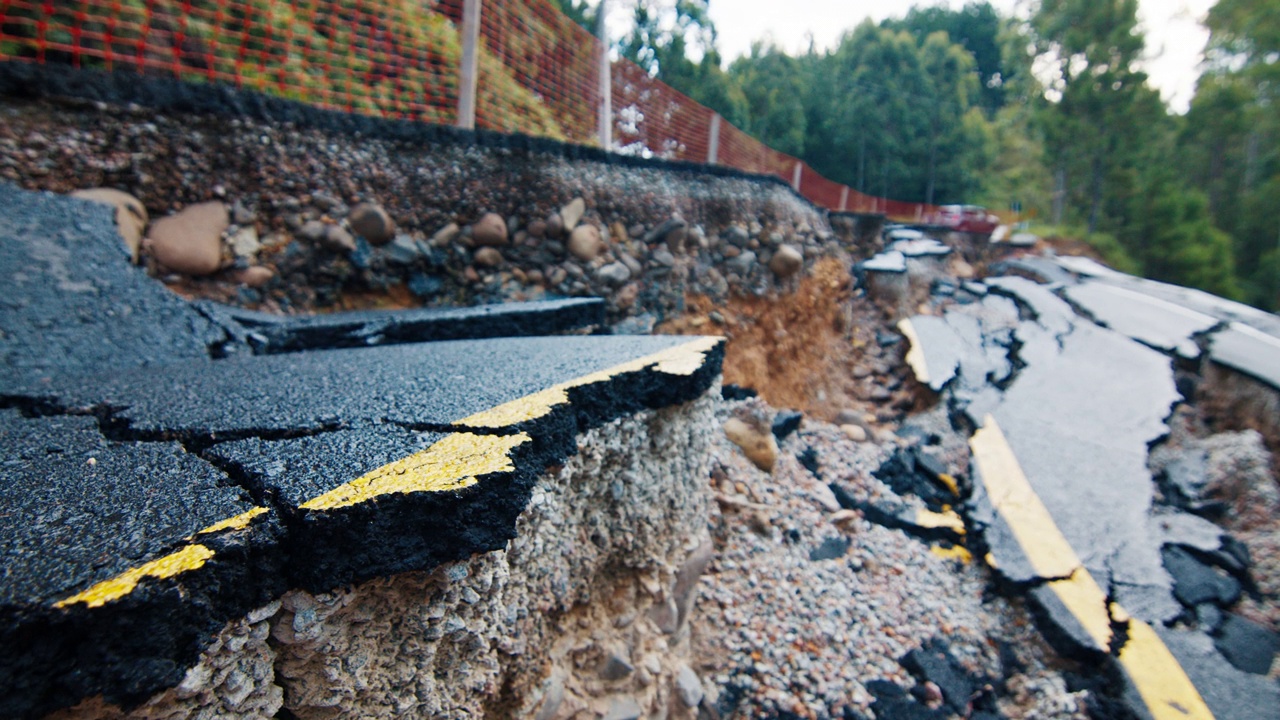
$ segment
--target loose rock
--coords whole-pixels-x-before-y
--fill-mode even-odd
[[[446,225],[436,232],[431,238],[430,243],[433,247],[442,248],[449,246],[457,238],[461,231],[460,227],[455,223],[450,222]]]
[[[320,241],[321,245],[331,250],[342,252],[354,252],[357,247],[355,239],[351,234],[341,227],[337,225],[327,225],[324,230],[324,234]]]
[[[486,213],[472,228],[472,239],[476,245],[495,247],[506,246],[509,242],[507,225],[501,216],[495,213]]]
[[[745,277],[749,274],[752,268],[756,265],[757,257],[755,252],[749,250],[743,252],[739,255],[726,263],[727,268],[731,271]]]
[[[623,679],[629,676],[633,673],[635,668],[623,652],[613,651],[608,654],[600,670],[600,677],[606,681],[615,681]]]
[[[273,270],[264,266],[252,266],[236,272],[236,281],[243,285],[252,288],[258,288],[263,286],[276,276]]]
[[[130,250],[132,261],[136,264],[139,258],[143,234],[149,218],[146,208],[137,198],[126,192],[109,188],[94,188],[74,191],[71,196],[113,206],[116,210],[116,225],[126,246]]]
[[[421,253],[418,242],[408,235],[397,235],[393,241],[387,246],[385,250],[388,261],[402,265],[410,265],[420,257]]]
[[[305,222],[296,232],[297,237],[305,241],[312,242],[320,242],[324,240],[328,226],[323,222],[316,220]]]
[[[558,213],[553,213],[546,219],[546,233],[548,237],[554,238],[558,238],[562,237],[565,231],[565,226],[563,220]]]
[[[856,442],[865,442],[868,438],[867,431],[861,426],[853,424],[844,424],[839,427],[848,437]]]
[[[563,225],[563,231],[572,231],[577,227],[586,209],[584,198],[579,197],[575,198],[561,209],[559,214]]]
[[[256,219],[256,214],[239,200],[232,204],[231,215],[232,219],[235,224],[243,226],[253,223]]]
[[[775,253],[769,264],[769,268],[773,273],[781,278],[791,277],[803,268],[803,256],[799,250],[790,245],[782,245]]]
[[[234,254],[238,257],[245,258],[255,256],[260,251],[261,246],[256,229],[251,226],[240,228],[230,239],[230,243]]]
[[[631,272],[626,265],[620,262],[615,262],[603,266],[596,271],[596,276],[598,280],[605,282],[613,286],[617,286],[627,282],[631,277]]]
[[[797,411],[787,410],[782,410],[777,413],[772,424],[772,432],[777,439],[781,440],[798,430],[803,419],[803,413]]]
[[[627,697],[614,699],[611,703],[607,712],[604,716],[603,720],[639,720],[643,715],[643,710],[633,698]]]
[[[381,206],[371,203],[362,203],[353,207],[348,217],[348,222],[353,232],[365,238],[371,245],[382,245],[388,242],[394,237],[395,225],[388,213]]]
[[[732,225],[721,233],[721,238],[735,246],[740,248],[745,245],[749,241],[750,237],[746,229],[738,225]]]
[[[600,255],[604,247],[599,229],[592,225],[587,224],[575,228],[571,234],[568,244],[568,250],[575,257],[585,262],[589,262]]]
[[[731,418],[725,422],[723,429],[727,438],[743,450],[744,454],[760,469],[766,472],[771,472],[777,459],[778,449],[773,434],[768,430],[762,431],[737,418]]]
[[[687,665],[682,663],[674,679],[676,695],[679,700],[685,707],[694,708],[700,704],[704,696],[704,691],[700,680],[695,672]]]
[[[148,236],[148,246],[151,253],[160,264],[176,272],[196,276],[208,275],[217,271],[221,265],[222,234],[230,224],[225,204],[218,202],[209,202],[191,206],[174,215],[161,219],[154,223]]]
[[[502,253],[494,247],[483,247],[475,252],[474,259],[475,263],[480,266],[489,268],[496,267],[502,264],[504,260]]]

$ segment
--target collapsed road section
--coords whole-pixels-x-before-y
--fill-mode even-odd
[[[1273,718],[1280,707],[1280,690],[1269,676],[1275,658],[1276,634],[1239,614],[1242,595],[1258,592],[1250,577],[1248,548],[1225,530],[1220,501],[1214,514],[1206,464],[1167,444],[1187,441],[1176,425],[1193,403],[1203,401],[1215,375],[1248,376],[1235,382],[1256,383],[1259,397],[1275,396],[1280,341],[1268,332],[1270,319],[1217,299],[1211,301],[1075,260],[1029,258],[1009,264],[1019,274],[967,284],[936,313],[904,320],[900,326],[912,346],[907,358],[918,380],[943,396],[954,426],[969,434],[971,493],[963,512],[988,563],[1007,587],[1028,597],[1048,638],[1065,653],[1101,667],[1123,687],[1115,712],[1155,718]],[[1180,475],[1180,494],[1169,476]]]
[[[429,692],[409,684],[407,696],[440,704],[424,711],[453,716],[487,699],[468,685],[540,682],[551,647],[500,664],[496,637],[524,635],[532,644],[548,632],[546,610],[570,606],[590,589],[594,573],[677,567],[706,530],[678,520],[704,512],[690,486],[707,475],[689,415],[709,412],[703,398],[718,382],[723,344],[716,338],[583,336],[496,338],[256,355],[223,351],[237,342],[225,320],[170,295],[128,264],[105,207],[0,187],[4,264],[17,291],[2,310],[6,371],[0,434],[10,453],[3,469],[0,551],[6,569],[0,608],[1,716],[35,717],[85,701],[69,716],[92,717],[145,702],[198,708],[215,700],[238,711],[272,716],[284,703],[279,685],[291,687],[293,706],[343,707],[348,715],[407,700],[351,691],[356,682],[306,660],[314,655],[316,602],[346,591],[342,606],[404,605],[403,592],[421,593],[422,617],[462,626],[423,630],[421,642],[440,646],[409,657],[437,662],[418,671],[456,688]],[[548,511],[596,489],[568,479],[594,472],[612,499],[583,506],[619,510],[594,526],[597,553],[571,549],[587,522],[568,523]],[[372,645],[402,642],[397,630],[385,627],[363,637],[365,665],[404,662],[402,654]],[[445,613],[450,603],[482,613],[486,631],[467,630],[468,613]],[[563,330],[597,314],[589,311],[561,314]],[[510,561],[544,569],[511,581]],[[266,645],[267,633],[298,652],[291,656]],[[287,633],[277,621],[283,599],[292,618]],[[627,533],[630,542],[605,543],[608,532]],[[518,694],[500,697],[519,715]],[[525,545],[509,544],[525,523]],[[659,512],[634,498],[660,499]],[[526,326],[547,328],[545,312]],[[658,458],[658,446],[684,450]],[[518,319],[520,309],[488,314]],[[476,572],[487,587],[464,582]],[[538,497],[539,512],[521,514]]]

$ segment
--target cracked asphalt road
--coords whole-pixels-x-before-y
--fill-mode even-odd
[[[1176,364],[1202,357],[1280,389],[1280,342],[1274,317],[1208,296],[1126,276],[1076,260],[1039,260],[1014,266],[1021,273],[1038,275],[1047,285],[1020,277],[1000,277],[965,286],[971,296],[939,316],[919,316],[901,325],[912,345],[908,358],[919,381],[942,393],[954,417],[971,428],[973,494],[964,510],[970,525],[980,531],[989,562],[1002,580],[1024,591],[1045,622],[1046,635],[1070,655],[1105,666],[1124,683],[1126,707],[1142,718],[1280,718],[1280,688],[1257,669],[1271,666],[1266,657],[1251,669],[1225,656],[1207,631],[1175,621],[1210,606],[1226,608],[1241,592],[1228,571],[1242,571],[1231,537],[1204,519],[1162,504],[1147,461],[1150,448],[1168,434],[1167,418],[1183,398],[1176,383]],[[1198,575],[1198,588],[1219,588],[1192,598],[1190,577]]]
[[[664,407],[696,399],[718,378],[723,349],[719,338],[582,336],[526,337],[599,324],[602,300],[570,300],[484,308],[274,320],[180,299],[127,263],[108,208],[54,195],[26,193],[0,183],[0,267],[14,290],[0,306],[0,439],[7,451],[0,469],[0,647],[0,717],[33,717],[99,693],[112,702],[138,700],[181,680],[184,670],[225,623],[295,587],[319,591],[382,575],[427,568],[505,545],[540,473],[575,452],[577,433],[641,409]]]

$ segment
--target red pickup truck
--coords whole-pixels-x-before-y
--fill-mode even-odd
[[[999,218],[982,207],[971,205],[947,205],[940,207],[937,213],[932,217],[932,223],[955,231],[985,235],[990,235],[1000,223]]]

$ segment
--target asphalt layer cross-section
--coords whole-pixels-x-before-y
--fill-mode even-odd
[[[571,298],[520,304],[519,312],[513,312],[513,305],[363,311],[311,316],[277,316],[205,302],[196,303],[196,307],[224,327],[233,339],[257,354],[271,354],[323,349],[367,347],[377,345],[426,342],[448,340],[552,335],[574,327],[599,326],[605,324],[604,303],[600,298]]]
[[[1025,591],[1050,640],[1067,654],[1104,666],[1121,683],[1126,711],[1145,718],[1280,718],[1280,688],[1265,676],[1276,651],[1261,641],[1274,637],[1227,612],[1243,590],[1237,577],[1247,573],[1248,558],[1220,528],[1199,517],[1159,503],[1148,460],[1149,448],[1168,433],[1166,420],[1181,397],[1174,383],[1174,367],[1202,356],[1279,387],[1266,370],[1280,367],[1280,346],[1266,330],[1270,321],[1227,303],[1158,288],[1086,266],[1040,262],[1010,268],[1048,281],[1046,285],[1021,277],[998,277],[970,286],[942,316],[913,317],[901,327],[911,344],[908,360],[919,380],[942,393],[951,410],[973,429],[973,492],[965,512],[989,552],[987,559],[1003,582]],[[1202,619],[1185,630],[1174,621],[1198,615]],[[1212,636],[1205,618],[1219,618]]]
[[[5,570],[0,603],[0,717],[35,717],[95,694],[126,706],[174,684],[223,625],[295,587],[321,591],[369,578],[431,567],[505,545],[540,473],[574,453],[579,432],[637,411],[691,401],[706,392],[719,376],[723,345],[717,338],[589,336],[491,337],[511,333],[564,331],[598,322],[600,302],[575,300],[470,310],[375,314],[275,323],[232,310],[189,305],[128,264],[108,209],[75,200],[0,187],[0,245],[6,278],[17,289],[0,309],[5,375],[0,392],[0,439],[7,451],[0,469],[0,556]],[[411,343],[424,337],[456,336],[470,327],[483,338]],[[255,348],[250,336],[269,326],[276,333]]]

